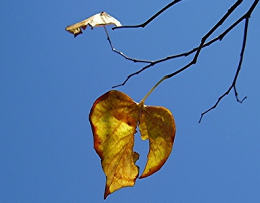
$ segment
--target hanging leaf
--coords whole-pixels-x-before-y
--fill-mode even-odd
[[[139,173],[139,167],[134,164],[139,159],[139,154],[133,151],[134,141],[134,135],[138,124],[141,136],[143,140],[149,139],[149,150],[147,163],[143,173],[139,178],[143,178],[151,175],[159,170],[164,164],[168,158],[172,150],[175,134],[175,125],[173,117],[170,111],[163,107],[145,106],[142,101],[140,104],[135,102],[127,95],[121,92],[114,90],[112,90],[99,97],[94,103],[91,109],[89,117],[94,138],[94,147],[97,153],[100,157],[103,170],[106,176],[106,184],[104,198],[120,188],[134,185]]]
[[[73,36],[75,37],[80,34],[82,34],[82,29],[84,29],[84,31],[89,24],[91,27],[91,28],[95,27],[108,25],[112,24],[118,27],[118,26],[122,26],[120,22],[105,12],[101,12],[92,16],[89,18],[77,23],[66,27],[65,29],[69,32],[75,35]]]
[[[123,187],[134,185],[139,173],[139,169],[135,164],[140,155],[134,152],[133,153],[134,139],[134,135],[136,131],[139,113],[138,107],[132,99],[126,95],[117,91],[110,91],[97,99],[93,105],[90,114],[90,118],[94,139],[94,148],[100,157],[103,170],[106,175],[106,185],[104,197],[105,198],[111,193]]]
[[[170,111],[163,107],[145,106],[141,112],[139,128],[140,129],[141,137],[144,140],[149,139],[149,151],[147,163],[143,173],[139,178],[143,178],[151,175],[160,169],[164,164],[168,158],[172,150],[176,130],[174,120],[172,115]]]

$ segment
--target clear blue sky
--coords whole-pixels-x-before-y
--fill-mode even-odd
[[[0,6],[0,45],[0,184],[0,202],[103,202],[105,179],[98,156],[93,149],[93,139],[88,117],[92,103],[101,95],[123,81],[127,75],[143,67],[143,64],[134,63],[126,60],[111,51],[103,28],[88,29],[74,40],[73,35],[65,31],[65,27],[99,12],[104,11],[118,19],[124,25],[141,23],[171,1],[123,1],[119,0],[107,1],[47,1],[1,1]],[[233,79],[238,64],[242,41],[243,24],[239,25],[223,40],[203,50],[195,66],[161,84],[146,101],[147,105],[164,106],[172,111],[178,128],[172,154],[160,171],[150,177],[137,181],[135,186],[122,189],[108,196],[106,202],[225,202],[260,202],[260,110],[259,106],[260,100],[259,78],[260,72],[260,28],[259,24],[260,10],[259,4],[251,18],[245,55],[241,73],[237,83],[237,88],[240,98],[249,97],[242,105],[236,102],[233,91],[223,99],[216,109],[205,115],[201,124],[198,124],[200,114],[214,104],[219,96],[227,90]],[[116,48],[131,57],[152,60],[186,51],[198,46],[201,38],[227,10],[234,1],[199,1],[185,0],[176,6],[168,10],[144,29],[112,30],[110,25],[108,29],[112,42]],[[132,78],[125,86],[117,89],[126,93],[138,102],[163,75],[173,72],[190,61],[191,57],[164,62]],[[138,132],[135,150],[142,154],[138,163],[142,171],[144,167],[148,150],[148,143],[141,140]],[[220,29],[216,36],[246,10],[252,1],[245,1],[241,7]]]

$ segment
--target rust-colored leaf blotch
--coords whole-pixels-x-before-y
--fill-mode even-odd
[[[140,155],[133,151],[134,141],[134,136],[138,122],[139,114],[139,106],[132,99],[122,92],[111,90],[100,97],[94,102],[89,116],[94,138],[94,147],[99,156],[100,156],[103,170],[106,176],[106,184],[104,198],[113,192],[123,187],[132,186],[134,185],[139,173],[139,169],[135,164]]]
[[[176,131],[175,124],[173,117],[170,111],[164,107],[144,106],[141,112],[139,128],[140,129],[141,137],[144,140],[149,139],[149,150],[147,163],[143,173],[139,178],[143,178],[149,176],[159,170],[164,164],[170,155],[173,145]]]

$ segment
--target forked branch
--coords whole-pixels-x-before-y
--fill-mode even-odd
[[[227,95],[228,95],[232,88],[234,89],[236,100],[241,103],[247,98],[245,96],[241,101],[238,97],[238,94],[236,89],[236,85],[237,79],[241,69],[245,49],[247,37],[249,19],[252,13],[256,6],[259,2],[259,0],[255,0],[247,12],[230,26],[221,34],[217,37],[210,41],[206,43],[207,40],[229,17],[239,6],[244,0],[237,0],[228,10],[224,16],[202,37],[199,46],[187,52],[175,55],[170,56],[154,61],[146,62],[150,63],[138,71],[128,75],[126,79],[122,84],[114,86],[113,88],[124,85],[131,77],[138,74],[156,64],[172,59],[185,56],[185,57],[195,52],[193,59],[183,67],[172,73],[164,76],[157,84],[159,85],[161,82],[174,76],[182,72],[190,67],[196,63],[201,51],[204,47],[208,46],[219,40],[221,40],[235,27],[241,22],[245,19],[245,25],[244,32],[243,43],[241,51],[240,58],[236,73],[232,83],[228,90],[222,95],[218,99],[216,103],[210,108],[201,114],[199,122],[201,122],[203,116],[210,111],[215,108],[216,108],[220,101]],[[149,19],[145,23],[138,25],[117,27],[120,28],[128,28],[145,27],[149,23],[155,18],[167,9],[180,1],[174,1],[169,4]],[[112,28],[115,29],[117,28]]]
[[[189,51],[182,53],[174,55],[168,56],[164,58],[155,61],[151,61],[150,64],[149,64],[145,66],[141,69],[127,76],[127,77],[124,82],[118,85],[114,86],[113,87],[113,88],[125,85],[125,84],[129,79],[135,75],[137,75],[147,69],[159,63],[176,58],[185,57],[186,57],[197,51],[199,47],[196,47]],[[209,46],[219,40],[220,41],[237,25],[244,19],[244,16],[243,16],[239,19],[229,27],[222,33],[217,37],[211,40],[203,45],[202,48]]]
[[[200,119],[199,118],[199,123],[200,123],[204,115],[215,108],[216,108],[219,103],[224,97],[228,95],[232,88],[234,91],[237,102],[242,103],[247,97],[245,96],[241,101],[238,97],[238,93],[236,89],[236,84],[239,73],[240,72],[243,60],[244,53],[246,45],[248,29],[249,19],[249,17],[248,16],[245,20],[245,23],[244,34],[242,48],[241,50],[239,63],[237,69],[235,76],[231,85],[225,93],[220,96],[215,104],[210,108],[202,113]]]
[[[107,40],[109,41],[110,46],[112,50],[113,51],[118,54],[122,56],[126,59],[134,62],[149,63],[153,63],[152,61],[144,60],[137,59],[129,57],[123,53],[115,49],[110,39],[108,32],[106,28],[106,26],[104,26],[105,31],[107,36]]]

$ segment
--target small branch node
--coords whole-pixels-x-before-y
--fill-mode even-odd
[[[236,98],[237,102],[241,103],[242,104],[243,103],[246,98],[247,100],[247,96],[245,96],[241,101],[237,96]]]

